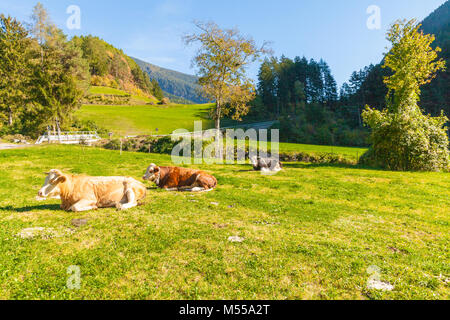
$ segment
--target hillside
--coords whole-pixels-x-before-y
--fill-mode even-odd
[[[91,86],[86,94],[82,100],[83,104],[94,105],[126,105],[130,106],[139,105],[155,105],[160,102],[154,97],[147,95],[143,93],[130,93],[122,90],[109,87],[101,86]]]
[[[91,85],[123,90],[132,95],[144,96],[150,99],[155,99],[160,100],[164,97],[161,89],[156,81],[151,81],[147,74],[141,70],[134,60],[129,57],[121,50],[114,47],[100,38],[88,35],[88,36],[74,37],[70,42],[82,52],[82,56],[88,65],[91,77]]]
[[[133,58],[136,63],[147,73],[152,80],[156,80],[164,91],[172,95],[197,103],[203,103],[208,102],[197,91],[197,79],[195,76],[159,67],[150,63],[141,60],[136,58]]]
[[[136,135],[163,134],[170,134],[175,130],[183,128],[192,131],[194,128],[194,121],[203,121],[203,125],[205,129],[212,128],[213,122],[207,118],[211,105],[206,104],[202,105],[179,105],[161,106],[139,105],[85,105],[74,114],[78,119],[86,121],[92,120],[98,125],[119,136]]]
[[[435,113],[439,113],[442,108],[448,117],[450,114],[450,1],[447,1],[423,21],[422,29],[423,29],[425,33],[434,34],[436,37],[435,46],[439,46],[442,50],[439,56],[446,60],[447,64],[447,69],[437,75],[436,79],[424,88],[422,96],[422,107]]]

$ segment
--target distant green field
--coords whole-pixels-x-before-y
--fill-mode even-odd
[[[137,105],[141,104],[150,103],[151,102],[155,104],[159,101],[155,98],[149,98],[145,96],[131,94],[125,91],[118,89],[108,87],[100,86],[93,86],[89,88],[89,94],[96,96],[97,95],[107,95],[118,96],[122,97],[129,96],[131,97],[129,104],[132,105]]]
[[[108,95],[112,95],[125,96],[130,94],[126,92],[118,89],[108,87],[96,86],[92,86],[91,88],[90,86],[89,92],[90,94],[99,95],[103,94]]]
[[[343,147],[330,146],[312,145],[299,144],[289,143],[280,143],[280,151],[285,152],[304,152],[327,153],[333,153],[352,156],[353,157],[359,157],[364,154],[368,150],[365,148]]]
[[[208,119],[208,113],[211,105],[186,105],[152,106],[148,105],[140,106],[116,106],[84,105],[75,115],[82,120],[93,120],[99,125],[111,131],[120,136],[133,135],[158,134],[171,134],[174,130],[181,129],[186,129],[190,131],[194,130],[194,121],[202,121],[205,130],[212,126],[212,121]]]
[[[115,106],[85,105],[75,114],[79,119],[86,120],[93,120],[99,125],[120,136],[155,134],[171,134],[174,130],[182,128],[191,131],[194,129],[194,121],[203,121],[203,129],[208,129],[213,127],[213,122],[208,119],[208,113],[211,107],[210,103],[201,105],[194,105],[146,106]],[[285,153],[298,152],[330,153],[350,156],[355,159],[359,157],[368,150],[363,148],[339,147],[311,145],[288,143],[280,143],[280,151]]]

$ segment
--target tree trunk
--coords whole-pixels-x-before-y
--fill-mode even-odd
[[[215,121],[215,127],[216,131],[220,131],[221,123],[220,118],[217,118]]]
[[[12,109],[10,108],[8,108],[8,114],[9,112],[8,121],[8,125],[11,127],[13,124],[13,118]]]
[[[59,119],[57,117],[56,122],[57,129],[58,135],[59,144],[60,142],[61,144],[61,132]]]
[[[358,115],[359,127],[363,127],[362,118],[362,114],[361,114],[362,112],[360,108],[358,106]]]
[[[217,102],[216,105],[215,125],[216,133],[216,137],[220,130],[221,120],[221,106],[220,102]]]
[[[280,116],[280,101],[277,97],[277,109],[276,113],[277,119],[278,120]]]
[[[218,158],[218,159],[222,157],[222,150],[220,150],[221,144],[220,138],[221,138],[220,130],[221,122],[221,104],[218,102],[217,101],[215,120],[215,133],[216,153],[216,158]]]

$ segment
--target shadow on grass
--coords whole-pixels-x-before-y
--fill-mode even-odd
[[[0,212],[3,211],[12,211],[20,213],[33,212],[31,211],[42,210],[53,210],[51,211],[61,210],[60,205],[58,204],[51,204],[47,205],[29,206],[18,208],[16,208],[12,206],[0,207]]]
[[[207,120],[212,122],[210,115],[210,114],[209,110],[201,110],[203,111],[199,111],[194,114],[194,116],[199,118],[203,120]]]

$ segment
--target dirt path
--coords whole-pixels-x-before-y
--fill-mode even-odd
[[[12,144],[4,143],[0,143],[0,150],[6,150],[20,148],[30,147],[33,145],[17,144]]]

